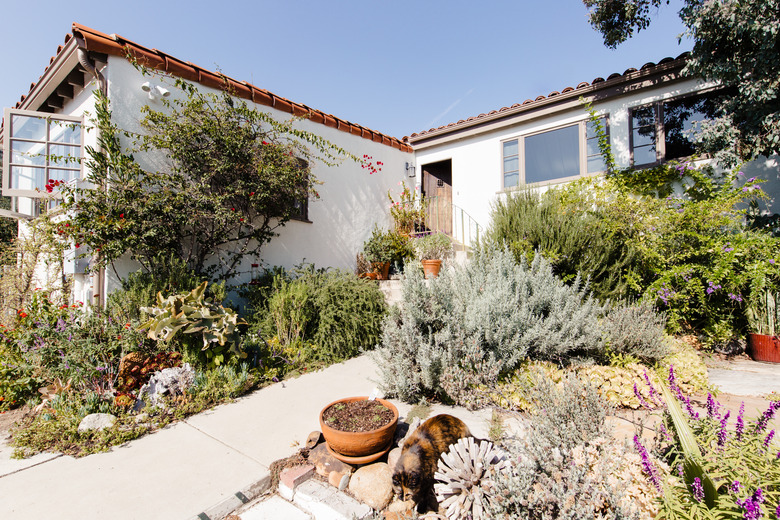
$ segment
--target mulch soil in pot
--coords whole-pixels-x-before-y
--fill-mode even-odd
[[[323,412],[323,419],[327,425],[336,430],[348,432],[362,432],[373,431],[386,425],[394,419],[394,413],[377,401],[361,400],[357,401],[336,403],[328,408]]]

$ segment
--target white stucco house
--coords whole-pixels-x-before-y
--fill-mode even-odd
[[[428,196],[445,198],[453,209],[452,229],[455,236],[473,236],[474,221],[481,226],[489,225],[491,202],[515,190],[522,184],[548,186],[603,173],[605,166],[599,152],[597,137],[584,103],[589,103],[602,118],[618,167],[656,165],[673,159],[684,160],[694,153],[687,132],[695,121],[703,119],[709,107],[708,97],[718,92],[717,85],[681,75],[688,54],[684,54],[675,59],[668,58],[604,78],[599,78],[516,104],[443,126],[414,134],[404,139],[412,146],[424,193]],[[771,214],[778,211],[774,198],[780,191],[780,164],[775,156],[755,161],[741,168],[747,178],[755,176],[767,181],[762,187],[773,198],[764,206]]]
[[[412,147],[400,140],[284,98],[244,82],[232,79],[115,35],[109,35],[74,23],[72,30],[40,78],[13,108],[5,108],[1,139],[3,147],[3,195],[13,197],[11,215],[20,219],[20,232],[24,231],[24,220],[39,213],[40,198],[50,180],[77,182],[85,177],[84,165],[77,161],[56,161],[53,156],[85,157],[85,146],[95,144],[95,130],[90,128],[90,114],[94,115],[95,89],[103,89],[110,102],[113,122],[121,129],[138,132],[142,106],[148,105],[161,110],[160,97],[173,89],[173,77],[183,78],[205,91],[217,92],[226,88],[280,122],[295,116],[305,118],[296,123],[298,128],[312,132],[356,156],[370,155],[375,164],[382,163],[381,172],[369,175],[357,162],[346,160],[335,166],[312,164],[312,169],[322,185],[318,187],[320,198],[308,204],[306,218],[290,221],[280,230],[281,234],[263,248],[262,258],[248,259],[242,267],[244,282],[252,274],[254,264],[293,266],[305,260],[319,267],[328,266],[354,269],[356,256],[375,224],[387,227],[390,223],[387,194],[390,189],[397,190],[400,180],[406,178],[407,166],[413,160]],[[115,268],[87,274],[88,259],[66,262],[66,274],[74,278],[74,300],[96,303],[118,286],[122,277],[139,268],[130,261],[117,262]],[[162,73],[159,77],[144,76],[128,59],[131,55],[137,62]]]
[[[75,24],[40,78],[13,108],[5,108],[1,138],[3,149],[3,195],[14,197],[11,214],[22,221],[38,213],[40,194],[50,180],[77,182],[87,173],[79,162],[57,162],[48,156],[84,157],[84,146],[95,144],[95,132],[90,130],[89,114],[94,112],[94,90],[102,88],[111,102],[113,120],[120,128],[138,132],[142,106],[157,104],[175,78],[185,79],[206,92],[226,89],[279,120],[303,117],[297,124],[357,156],[367,155],[384,164],[380,175],[367,175],[359,164],[347,161],[336,166],[311,165],[323,184],[319,189],[320,199],[310,202],[306,219],[290,221],[263,250],[261,259],[247,261],[244,271],[247,278],[253,262],[291,267],[305,260],[320,266],[355,268],[355,258],[375,224],[390,225],[387,191],[397,190],[400,180],[416,183],[426,196],[436,201],[436,228],[449,233],[460,242],[468,245],[489,223],[492,202],[524,184],[551,185],[603,172],[604,167],[584,103],[589,102],[603,119],[619,166],[643,166],[688,156],[693,152],[684,130],[708,108],[708,97],[718,86],[682,76],[685,55],[617,73],[514,105],[398,139],[276,95],[243,81],[238,81],[123,38]],[[115,269],[86,274],[87,260],[66,262],[66,275],[74,276],[74,299],[91,303],[104,299],[136,265],[128,261],[118,262]],[[748,164],[745,175],[766,178],[765,191],[775,195],[780,187],[777,156]],[[128,56],[161,74],[156,78],[145,77],[128,60]],[[687,123],[682,127],[676,126],[670,114]]]

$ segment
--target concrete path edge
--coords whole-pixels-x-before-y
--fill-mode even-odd
[[[228,497],[208,508],[204,511],[190,518],[189,520],[221,520],[243,505],[250,502],[271,488],[271,476],[270,471],[262,475],[260,479],[254,481]]]

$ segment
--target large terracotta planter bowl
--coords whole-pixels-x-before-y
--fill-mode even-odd
[[[751,334],[748,334],[748,353],[753,360],[767,362],[780,363],[780,337],[761,334]]]
[[[366,400],[368,396],[359,396],[340,399],[329,404],[322,409],[319,416],[320,427],[327,444],[334,456],[346,462],[355,463],[362,463],[379,458],[391,448],[398,419],[398,409],[391,403],[383,399],[376,399],[381,404],[392,411],[394,416],[392,421],[386,425],[378,429],[366,432],[347,432],[334,429],[327,425],[323,419],[323,412],[336,403]]]

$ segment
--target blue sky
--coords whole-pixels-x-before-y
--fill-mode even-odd
[[[74,22],[126,38],[269,90],[274,93],[362,125],[398,137],[473,116],[611,74],[690,50],[691,42],[676,38],[684,29],[677,16],[681,0],[662,6],[650,28],[613,51],[604,47],[601,38],[586,21],[587,12],[580,0],[450,1],[432,0],[366,0],[202,1],[93,0],[27,1],[3,2],[0,43],[3,78],[0,82],[0,105],[13,106],[41,74]]]

